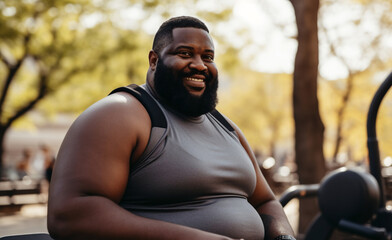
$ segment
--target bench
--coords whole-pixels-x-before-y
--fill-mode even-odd
[[[27,180],[22,180],[12,181],[8,180],[0,182],[0,198],[6,198],[9,200],[5,202],[1,200],[0,205],[11,205],[20,204],[39,203],[43,203],[45,202],[41,196],[42,192],[42,180],[35,180],[29,179]],[[31,201],[25,201],[17,202],[16,199],[17,196],[22,196],[33,195],[37,195],[33,202]]]

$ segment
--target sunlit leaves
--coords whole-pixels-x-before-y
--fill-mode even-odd
[[[197,16],[206,21],[216,42],[217,53],[216,62],[219,68],[221,96],[219,108],[242,128],[252,145],[267,152],[274,141],[279,148],[292,140],[293,129],[291,107],[291,96],[292,84],[290,75],[280,74],[264,74],[250,71],[249,67],[253,62],[251,58],[244,61],[240,57],[246,52],[253,57],[262,55],[270,46],[257,43],[259,47],[253,47],[257,37],[242,29],[234,29],[232,35],[227,35],[228,29],[226,20],[232,20],[232,12],[233,1],[221,1],[217,4],[209,0],[177,0],[163,1],[115,0],[111,1],[97,0],[1,0],[0,5],[0,53],[13,65],[27,53],[28,54],[14,80],[5,104],[1,120],[2,124],[38,94],[39,81],[43,76],[47,76],[47,95],[35,108],[41,112],[51,116],[59,112],[78,113],[99,99],[107,95],[113,88],[131,83],[143,83],[148,66],[147,57],[152,41],[153,23],[157,26],[168,17],[181,15],[187,10],[187,15]],[[378,39],[364,28],[360,35],[345,33],[343,24],[338,22],[330,34],[337,51],[353,44],[351,40],[357,38],[368,45],[358,45],[365,57],[371,59],[366,66],[357,73],[354,80],[354,92],[344,115],[342,151],[352,151],[354,159],[362,159],[366,154],[364,123],[368,105],[377,85],[371,81],[373,75],[383,69],[390,69],[391,63],[387,63],[391,49],[390,41]],[[319,97],[323,120],[326,126],[326,155],[330,158],[336,129],[336,112],[341,105],[345,87],[345,79],[338,79],[334,81],[320,80]],[[377,0],[384,8],[376,8],[374,1],[352,0],[343,2],[355,4],[370,4],[372,8],[365,8],[367,12],[380,11],[378,24],[373,29],[380,29],[379,34],[384,36],[389,33],[392,20],[390,0]],[[386,154],[392,154],[387,146],[392,141],[388,129],[388,119],[391,115],[388,104],[380,111],[380,138]],[[0,61],[0,82],[2,85],[9,70],[4,63]],[[361,29],[361,18],[354,19],[349,25]],[[342,1],[322,1],[323,4],[338,4]],[[376,70],[364,71],[375,64],[380,67]],[[30,126],[27,121],[20,121],[18,126]],[[30,38],[27,46],[24,45],[26,36]],[[328,54],[327,49],[323,47],[323,54]],[[327,68],[326,72],[334,71],[334,68]],[[239,43],[234,40],[237,35],[240,39]],[[325,47],[325,41],[320,37],[320,41]],[[321,9],[328,12],[328,6]],[[345,67],[340,60],[339,67]],[[286,27],[292,25],[284,22]]]
[[[242,68],[235,77],[239,81],[233,81],[230,87],[230,91],[222,91],[219,107],[220,110],[231,118],[235,123],[239,125],[253,147],[262,151],[270,153],[278,149],[287,148],[287,142],[291,141],[293,134],[291,111],[291,93],[292,87],[290,75],[280,74],[264,74],[250,71]],[[276,146],[277,149],[270,149],[270,146]]]

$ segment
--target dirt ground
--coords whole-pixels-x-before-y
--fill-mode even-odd
[[[17,207],[1,208],[0,217],[0,237],[12,235],[32,233],[47,233],[46,217],[47,215],[47,204],[33,204],[22,206],[18,211]]]

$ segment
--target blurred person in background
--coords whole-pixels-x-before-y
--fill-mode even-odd
[[[28,176],[28,171],[30,166],[30,162],[33,155],[32,152],[33,151],[29,148],[24,148],[22,152],[22,157],[20,161],[18,163],[16,167],[19,178],[19,179],[23,179],[24,177]]]
[[[41,147],[41,151],[43,155],[44,161],[45,173],[45,178],[49,183],[51,180],[51,178],[55,161],[55,157],[52,151],[49,146],[46,145],[42,145]]]

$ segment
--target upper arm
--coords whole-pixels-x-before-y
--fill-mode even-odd
[[[89,108],[73,123],[64,140],[58,154],[51,184],[51,191],[50,196],[53,203],[64,201],[73,197],[86,196],[102,196],[115,202],[119,202],[126,186],[129,172],[130,158],[136,158],[141,155],[148,140],[150,125],[149,116],[141,104],[135,99],[129,95],[125,94],[114,94],[96,103]]]

